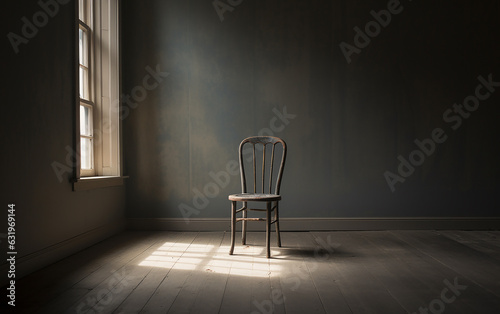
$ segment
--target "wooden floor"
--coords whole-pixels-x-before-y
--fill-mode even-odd
[[[18,281],[17,309],[22,313],[263,313],[466,313],[500,314],[500,231],[362,231],[356,232],[283,232],[282,237],[283,248],[272,248],[273,259],[265,259],[264,233],[249,233],[247,246],[237,245],[233,256],[228,256],[229,234],[221,232],[127,232],[107,240]]]

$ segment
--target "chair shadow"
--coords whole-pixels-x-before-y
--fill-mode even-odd
[[[316,259],[320,260],[340,258],[360,256],[358,254],[354,254],[342,248],[328,249],[313,247],[309,248],[305,248],[289,247],[283,246],[279,248],[270,248],[276,252],[270,256],[279,259],[297,260],[302,259]]]
[[[360,257],[359,251],[355,253],[347,250],[343,247],[326,249],[321,247],[304,247],[282,246],[281,247],[271,246],[271,259],[295,260],[310,259],[324,260],[329,259]],[[262,253],[264,253],[265,247],[260,244],[246,243],[240,250],[240,254],[235,249],[234,255],[249,255],[248,253],[242,253],[246,250],[252,247],[262,248]]]

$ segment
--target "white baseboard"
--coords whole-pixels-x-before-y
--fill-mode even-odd
[[[459,230],[500,230],[500,217],[410,217],[408,218],[390,217],[388,218],[280,218],[280,227],[281,231],[320,231],[353,230],[450,230],[454,229]],[[129,218],[127,225],[129,230],[158,230],[181,231],[226,231],[230,230],[230,219],[214,218],[185,219],[179,218]],[[265,224],[257,222],[248,222],[248,231],[261,231],[265,230]]]
[[[96,228],[71,238],[24,256],[16,256],[16,280],[56,262],[62,259],[78,252],[93,245],[122,231],[125,229],[126,224],[124,220],[122,220]],[[9,267],[8,263],[0,264],[0,274],[7,274]],[[0,280],[0,286],[5,286],[8,282],[7,276],[3,276]]]

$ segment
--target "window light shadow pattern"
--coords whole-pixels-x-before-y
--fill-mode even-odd
[[[265,255],[265,247],[253,246],[247,246],[241,247],[239,255],[229,255],[229,246],[216,246],[208,244],[174,243],[172,242],[166,242],[150,255],[137,265],[139,266],[158,267],[168,268],[178,270],[198,271],[254,277],[268,277],[272,274],[275,275],[280,273],[282,269],[282,265],[277,265],[278,261],[281,264],[285,261],[281,259],[267,259]],[[273,252],[274,255],[280,252]]]

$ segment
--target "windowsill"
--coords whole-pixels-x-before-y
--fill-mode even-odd
[[[108,187],[119,186],[123,185],[125,177],[126,179],[129,176],[95,176],[91,177],[82,177],[73,182],[73,191],[79,191],[95,189]]]

